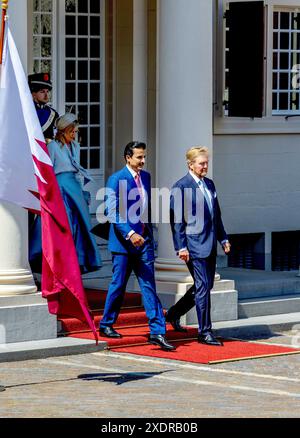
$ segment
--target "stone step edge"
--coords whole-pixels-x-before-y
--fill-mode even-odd
[[[293,294],[289,295],[279,295],[263,297],[252,298],[244,299],[239,299],[238,302],[239,305],[256,304],[263,304],[264,302],[268,303],[272,302],[291,301],[297,299],[295,300],[300,300],[300,294]]]
[[[103,341],[99,341],[98,346],[96,344],[94,340],[79,339],[77,338],[68,337],[64,338],[59,338],[35,341],[28,341],[24,342],[0,344],[0,362],[20,361],[38,359],[44,358],[70,355],[83,354],[102,351],[107,347],[107,343]]]

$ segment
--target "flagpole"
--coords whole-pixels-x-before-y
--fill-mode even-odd
[[[1,11],[1,24],[0,31],[1,29],[0,40],[0,65],[2,65],[3,49],[4,43],[5,27],[7,16],[7,12],[9,0],[2,0]]]

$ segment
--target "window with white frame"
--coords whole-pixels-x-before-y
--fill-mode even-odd
[[[32,24],[33,44],[33,73],[50,73],[52,78],[53,43],[53,0],[33,0],[33,20]]]
[[[93,214],[97,209],[96,192],[104,183],[105,161],[105,141],[107,133],[105,131],[105,120],[106,116],[105,107],[105,58],[106,48],[105,23],[106,5],[109,0],[30,0],[30,7],[32,11],[32,27],[29,31],[32,37],[31,70],[36,73],[43,72],[50,72],[53,88],[51,98],[54,108],[61,114],[69,110],[77,115],[80,123],[78,139],[80,143],[80,159],[83,166],[88,169],[93,176],[93,181],[89,183],[87,189],[91,192],[92,202],[89,209]]]
[[[300,12],[293,10],[275,10],[273,13],[273,54],[272,77],[273,81],[272,90],[272,114],[277,115],[300,114],[300,90],[298,84],[297,78],[300,65]]]
[[[282,7],[271,1],[230,1],[223,1],[223,51],[224,67],[223,72],[222,115],[226,117],[247,117],[252,119],[273,116],[287,116],[300,115],[300,1],[298,8],[292,0],[293,5],[288,5],[288,0],[281,0],[277,3],[285,3]]]
[[[54,100],[60,108],[60,112],[70,111],[78,115],[80,126],[79,140],[81,145],[81,164],[86,168],[95,171],[104,169],[104,157],[103,146],[104,130],[102,117],[103,111],[103,65],[102,51],[104,38],[102,34],[104,30],[101,25],[103,8],[103,1],[97,0],[32,0],[32,68],[34,73],[49,72],[53,83]]]

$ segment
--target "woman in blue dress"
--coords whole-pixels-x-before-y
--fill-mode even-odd
[[[82,273],[92,272],[99,269],[102,265],[100,256],[94,236],[90,231],[92,227],[88,205],[90,201],[89,196],[89,192],[83,190],[83,186],[91,180],[88,172],[80,164],[80,144],[75,140],[78,129],[78,122],[75,115],[71,113],[67,113],[56,120],[57,133],[54,140],[48,144],[48,150],[50,156],[66,209],[75,245],[80,268]],[[40,216],[35,222],[31,235],[30,244],[30,261],[32,268],[35,272],[39,272],[37,269],[41,259]]]

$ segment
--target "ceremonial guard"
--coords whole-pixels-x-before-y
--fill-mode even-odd
[[[47,73],[36,73],[28,76],[28,81],[37,113],[44,136],[47,144],[54,138],[54,132],[55,122],[60,115],[52,108],[48,105],[49,99],[49,93],[52,89],[52,84],[50,80],[50,75]]]

